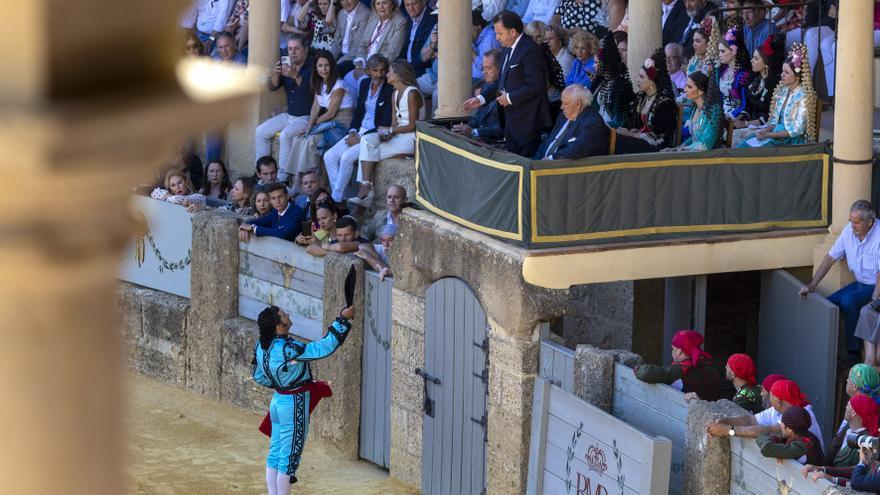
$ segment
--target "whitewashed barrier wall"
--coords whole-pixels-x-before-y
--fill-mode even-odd
[[[540,359],[539,376],[548,380],[551,384],[559,387],[569,393],[573,393],[574,363],[574,351],[568,348],[548,340],[542,340],[540,344]]]
[[[730,442],[731,448],[731,470],[730,495],[759,495],[781,493],[789,495],[822,495],[832,484],[825,480],[820,480],[816,482],[804,478],[801,474],[802,465],[795,461],[789,460],[780,463],[773,459],[766,458],[761,454],[756,442],[752,439],[733,438]]]
[[[683,493],[684,458],[685,452],[685,437],[688,409],[683,393],[669,386],[644,383],[636,378],[631,368],[619,363],[615,363],[614,386],[611,414],[647,434],[662,436],[672,441],[672,457],[669,493],[676,494]]]
[[[671,444],[668,439],[648,436],[635,428],[553,385],[540,377],[535,379],[535,384],[527,491],[529,495],[595,494],[616,495],[663,495],[668,493]]]
[[[324,335],[323,310],[324,267],[323,259],[308,254],[305,249],[291,242],[275,238],[262,237],[239,243],[240,264],[239,269],[239,312],[241,316],[254,320],[267,305],[274,304],[288,313],[292,322],[291,333],[310,340],[318,340]]]
[[[192,216],[184,207],[142,196],[132,195],[128,206],[136,218],[143,222],[144,229],[123,253],[120,263],[119,279],[135,284],[184,297],[190,298],[190,280],[192,237]]]

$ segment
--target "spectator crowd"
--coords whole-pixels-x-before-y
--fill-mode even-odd
[[[814,69],[821,56],[826,94],[833,98],[837,0],[819,0],[805,6],[782,0],[661,0],[659,5],[663,43],[642,63],[633,86],[628,68],[628,0],[473,0],[471,18],[473,96],[460,104],[470,118],[446,124],[455,132],[533,159],[574,159],[605,154],[708,150],[719,147],[767,147],[816,141],[821,107],[814,85]],[[256,162],[273,159],[277,169],[274,180],[285,183],[293,196],[303,195],[302,177],[314,170],[338,212],[357,216],[373,206],[375,170],[383,159],[414,154],[416,121],[432,117],[438,102],[438,11],[434,0],[280,0],[279,56],[266,82],[270,91],[284,90],[287,108],[258,125],[254,131]],[[246,63],[249,46],[249,0],[196,0],[181,21],[185,53],[231,63]],[[224,179],[169,198],[187,205],[202,205],[199,194],[226,200],[233,186],[220,159],[223,146],[222,130],[204,136],[204,156],[209,168],[199,172],[213,182],[219,174]],[[268,184],[257,173],[255,193]],[[277,156],[272,156],[273,140],[278,139]],[[235,197],[248,189],[243,182]],[[185,150],[196,151],[194,141]],[[246,207],[237,199],[237,211]]]
[[[460,135],[536,160],[567,160],[610,154],[708,150],[719,147],[769,147],[816,141],[821,107],[814,84],[815,68],[820,59],[826,96],[833,97],[837,0],[818,0],[805,6],[786,0],[662,0],[658,3],[663,43],[640,65],[633,85],[628,67],[628,0],[472,0],[472,97],[460,103],[470,117],[453,122],[438,121]],[[256,219],[243,223],[240,237],[271,235],[298,242],[314,253],[357,251],[382,269],[393,235],[397,212],[407,202],[402,186],[388,190],[388,214],[366,219],[377,197],[373,180],[384,159],[414,155],[417,121],[432,118],[438,102],[438,12],[436,0],[301,0],[280,0],[278,59],[267,76],[267,90],[284,92],[286,107],[254,128],[254,175],[232,178],[222,160],[223,130],[207,132],[200,147],[194,139],[181,150],[177,168],[169,172],[152,196],[194,209],[219,206]],[[249,47],[249,0],[195,0],[181,21],[184,54],[232,64],[246,64]],[[384,231],[388,242],[358,248],[359,231],[374,236]],[[365,224],[349,233],[349,219]],[[204,168],[196,152],[203,147]]]
[[[633,85],[628,67],[628,0],[472,0],[472,96],[460,104],[470,117],[446,124],[455,133],[535,160],[568,160],[608,154],[711,150],[720,147],[767,147],[816,142],[822,107],[814,81],[821,79],[829,101],[834,95],[837,0],[818,0],[805,6],[788,0],[660,0],[663,43],[640,65]],[[431,118],[438,103],[438,20],[436,0],[281,0],[279,55],[267,80],[268,91],[284,91],[287,108],[256,126],[254,174],[233,179],[221,158],[222,131],[204,135],[204,167],[193,142],[186,145],[151,197],[195,210],[217,206],[242,216],[239,239],[268,236],[294,241],[316,257],[330,252],[355,253],[384,277],[391,274],[388,264],[402,209],[410,206],[405,189],[397,184],[382,192],[387,207],[372,217],[365,215],[377,200],[374,184],[377,168],[387,158],[414,155],[417,121]],[[830,296],[845,319],[848,359],[858,362],[848,372],[845,418],[833,439],[825,441],[809,401],[796,382],[778,374],[757,381],[755,362],[746,354],[733,354],[724,371],[737,392],[731,399],[749,414],[719,419],[705,427],[710,436],[754,437],[765,456],[802,461],[805,475],[880,493],[880,476],[867,454],[844,441],[848,432],[878,436],[880,392],[880,303],[880,234],[876,234],[874,210],[866,200],[853,205],[849,223],[801,295],[812,293],[836,260],[844,258],[857,281]],[[184,54],[231,63],[247,63],[249,0],[197,0],[182,22]],[[635,373],[643,381],[672,384],[693,398],[716,400],[721,378],[712,370],[699,333],[681,330],[672,341],[672,366],[637,366]],[[880,3],[875,0],[875,45],[880,44]]]

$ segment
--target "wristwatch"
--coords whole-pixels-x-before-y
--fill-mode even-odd
[[[732,425],[729,430],[728,434],[730,437],[734,437],[736,436],[735,429]]]

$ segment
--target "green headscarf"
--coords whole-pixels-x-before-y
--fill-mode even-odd
[[[852,367],[849,373],[849,377],[856,387],[858,391],[867,395],[874,399],[875,401],[880,402],[880,373],[873,367],[863,363],[859,363]]]

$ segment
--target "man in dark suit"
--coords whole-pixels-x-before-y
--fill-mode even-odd
[[[456,124],[451,128],[455,132],[487,142],[494,142],[503,138],[504,132],[499,119],[498,103],[494,100],[490,100],[487,104],[482,106],[472,115],[467,124],[463,123]],[[482,56],[482,68],[484,88],[497,83],[502,61],[500,49],[491,49]]]
[[[574,84],[567,87],[562,94],[562,113],[559,117],[555,126],[542,143],[533,158],[539,160],[557,160],[561,159],[574,160],[608,153],[609,135],[609,130],[601,116],[591,105],[593,97],[590,91],[579,84]]]
[[[417,76],[421,76],[432,65],[432,60],[422,61],[421,51],[437,22],[437,15],[429,13],[424,0],[404,0],[403,4],[407,15],[406,32],[408,36],[402,47],[399,58],[407,60],[412,66]]]
[[[693,56],[693,39],[694,33],[700,25],[704,18],[708,15],[710,11],[717,9],[717,5],[707,0],[684,0],[686,12],[689,19],[680,43],[684,50],[686,60]]]
[[[685,5],[685,0],[662,0],[662,37],[664,46],[670,43],[680,43],[684,36],[685,30],[690,22]]]
[[[287,188],[283,183],[275,183],[267,188],[270,202],[273,208],[269,213],[256,219],[249,220],[239,226],[239,239],[248,243],[251,233],[258,237],[267,236],[275,237],[291,241],[300,233],[301,223],[305,218],[305,212],[299,207],[290,203]]]
[[[528,36],[523,34],[523,24],[521,18],[512,11],[502,10],[492,19],[497,39],[504,49],[501,74],[497,84],[484,89],[482,94],[464,103],[463,108],[469,111],[494,99],[501,108],[500,116],[505,130],[505,148],[509,151],[524,156],[533,156],[539,144],[541,132],[552,125],[547,91],[548,81],[548,72],[547,63],[540,46]]]

